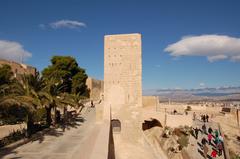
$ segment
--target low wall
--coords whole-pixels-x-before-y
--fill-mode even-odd
[[[192,116],[191,114],[187,115],[173,115],[166,113],[166,126],[173,127],[178,127],[182,125],[182,126],[186,125],[188,126],[192,126],[193,122],[192,124]],[[142,121],[152,119],[150,118],[154,118],[160,121],[163,126],[165,126],[165,114],[164,112],[160,112],[152,111],[143,110],[142,117]]]
[[[6,125],[0,126],[0,139],[6,136],[7,136],[12,132],[17,130],[21,130],[25,128],[26,130],[26,124],[18,124],[14,125]]]
[[[114,149],[112,149],[109,146],[113,144],[111,138],[111,117],[111,108],[109,107],[104,107],[104,103],[102,103],[101,106],[103,108],[100,108],[102,112],[97,112],[99,116],[97,120],[98,120],[97,122],[99,125],[100,129],[98,134],[97,135],[94,147],[92,148],[92,152],[89,158],[90,159],[108,159],[109,157],[109,155],[113,155]],[[102,113],[103,115],[104,116],[99,115]],[[98,106],[97,104],[96,108]],[[109,152],[110,150],[111,152],[111,153]]]
[[[155,96],[143,96],[142,99],[143,107],[150,106],[156,106],[158,102],[158,98]]]

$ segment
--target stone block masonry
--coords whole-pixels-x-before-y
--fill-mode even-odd
[[[112,110],[115,111],[114,107],[119,107],[128,105],[135,106],[142,106],[142,61],[141,38],[141,34],[134,33],[136,34],[129,34],[107,35],[104,38],[104,97],[105,103],[111,105]]]

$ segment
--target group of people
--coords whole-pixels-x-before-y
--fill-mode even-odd
[[[209,149],[207,145],[212,146],[213,146],[212,152],[211,153],[211,157],[216,159],[217,155],[220,156],[222,155],[223,147],[223,138],[222,136],[217,129],[213,130],[210,126],[207,130],[206,124],[205,126],[205,122],[200,130],[197,126],[194,130],[196,140],[197,139],[198,139],[199,130],[202,134],[202,135],[205,134],[207,135],[207,139],[204,137],[202,138],[201,143],[201,147],[203,151],[204,157],[205,158],[207,158],[207,155],[209,151]]]
[[[202,120],[205,124],[205,122],[209,122],[209,115],[207,113],[206,115],[204,114],[202,115],[201,116],[201,122]]]
[[[200,115],[200,120],[205,123],[205,122],[209,122],[209,115],[207,114],[204,114]],[[198,119],[196,118],[196,114],[194,111],[193,116],[193,120],[194,120]]]

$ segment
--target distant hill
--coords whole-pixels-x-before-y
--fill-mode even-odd
[[[143,95],[158,96],[163,100],[167,100],[169,99],[178,101],[193,100],[239,100],[240,102],[240,87],[221,87],[219,88],[210,88],[190,89],[155,89],[143,90]]]

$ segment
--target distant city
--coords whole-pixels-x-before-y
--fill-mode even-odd
[[[240,87],[220,87],[218,88],[208,88],[188,89],[149,89],[143,90],[143,95],[150,96],[158,96],[163,100],[169,99],[174,100],[205,100],[203,99],[212,100],[227,100],[240,101]]]

